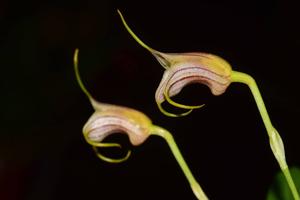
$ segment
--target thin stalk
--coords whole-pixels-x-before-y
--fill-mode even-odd
[[[290,174],[288,166],[286,162],[283,142],[279,134],[272,124],[268,114],[263,100],[257,85],[254,79],[249,75],[241,72],[233,71],[231,76],[232,82],[238,82],[246,84],[250,89],[253,95],[260,113],[262,118],[269,137],[270,143],[271,148],[275,157],[277,160],[282,171],[283,172],[287,182],[295,200],[300,200],[296,187],[292,178]]]
[[[293,196],[295,200],[299,200],[300,198],[296,187],[293,181],[293,179],[288,168],[287,167],[284,171],[283,169],[283,173],[286,179],[291,190]]]
[[[188,166],[185,161],[173,137],[171,133],[166,130],[162,128],[157,126],[153,126],[151,133],[151,134],[160,136],[166,140],[175,158],[180,166],[186,177],[188,181],[189,182],[193,192],[197,198],[197,199],[202,200],[208,200],[208,198],[205,194],[201,187],[194,177]]]

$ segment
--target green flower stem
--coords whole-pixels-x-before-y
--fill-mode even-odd
[[[296,187],[293,181],[293,179],[288,168],[287,168],[283,170],[283,173],[286,178],[286,179],[291,190],[293,196],[295,200],[300,200],[300,198]]]
[[[197,198],[197,199],[202,200],[208,200],[208,198],[203,191],[201,187],[194,177],[184,159],[173,137],[171,133],[166,130],[162,128],[157,126],[153,126],[152,129],[151,134],[160,136],[164,138],[167,142],[174,156],[184,173],[189,182],[193,192]]]
[[[292,193],[295,200],[300,200],[296,187],[292,178],[290,174],[288,166],[286,162],[285,155],[284,146],[281,138],[279,134],[272,124],[268,114],[266,108],[259,90],[257,85],[254,79],[249,75],[241,72],[233,71],[231,76],[232,82],[238,82],[243,83],[248,85],[253,95],[260,113],[266,128],[269,137],[271,149],[272,149],[274,155],[277,160],[284,175],[287,181]]]

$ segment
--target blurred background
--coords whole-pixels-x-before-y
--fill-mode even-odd
[[[300,50],[299,7],[283,0],[243,1],[232,0],[222,1],[213,0],[159,1],[76,0],[71,2],[57,1],[32,1],[0,0],[0,53],[1,121],[0,144],[0,200],[100,199],[104,200],[129,199],[196,199],[164,140],[155,136],[151,137],[141,146],[131,147],[126,136],[118,134],[109,139],[119,141],[133,152],[129,160],[120,164],[105,163],[97,158],[82,136],[82,127],[93,112],[88,100],[78,86],[74,76],[72,59],[75,48],[79,48],[80,71],[84,82],[94,97],[99,101],[132,107],[143,112],[151,118],[153,123],[164,127],[172,132],[190,168],[210,199],[264,199],[268,188],[279,168],[270,150],[267,134],[250,91],[245,85],[233,83],[223,95],[216,97],[212,95],[207,87],[202,85],[189,85],[174,99],[185,104],[207,104],[184,118],[169,118],[161,114],[155,105],[154,94],[164,70],[150,53],[137,44],[125,30],[116,12],[119,7],[130,26],[143,41],[155,49],[165,52],[187,52],[196,51],[216,54],[227,60],[235,70],[248,73],[256,79],[273,123],[284,140],[288,163],[292,166],[300,166],[299,126],[299,64],[298,59]],[[105,155],[122,157],[127,151],[110,149]]]

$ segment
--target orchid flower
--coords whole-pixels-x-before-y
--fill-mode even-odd
[[[116,147],[121,148],[121,145],[116,143],[104,143],[103,140],[108,136],[112,134],[121,132],[127,134],[132,145],[136,146],[141,144],[151,135],[156,135],[161,137],[166,140],[175,158],[180,166],[188,181],[195,196],[200,200],[209,200],[189,169],[171,133],[161,127],[152,124],[151,120],[146,115],[139,111],[126,107],[103,103],[96,101],[91,95],[85,87],[81,79],[78,68],[78,49],[76,49],[74,56],[74,68],[77,81],[81,89],[89,99],[91,104],[95,111],[84,126],[83,129],[83,134],[87,143],[90,144],[99,158],[105,161],[113,163],[119,163],[128,159],[130,155],[131,151],[128,151],[127,155],[123,158],[117,159],[107,157],[98,152],[98,148]]]
[[[126,22],[119,9],[118,12],[125,27],[130,34],[138,43],[152,54],[165,69],[162,79],[155,93],[155,100],[161,112],[166,115],[172,117],[184,116],[188,114],[194,109],[202,107],[204,105],[191,106],[178,103],[169,98],[176,95],[181,91],[183,87],[191,83],[201,83],[207,85],[214,95],[219,95],[225,92],[226,89],[231,82],[231,72],[232,74],[231,66],[226,61],[219,57],[211,54],[203,53],[163,53],[153,49],[140,40],[129,27]],[[188,111],[180,114],[171,113],[163,109],[161,105],[165,100],[172,105],[179,108],[188,109]]]
[[[187,85],[193,83],[199,83],[207,85],[210,89],[213,95],[220,95],[225,92],[228,86],[233,82],[238,82],[248,85],[253,95],[267,131],[272,152],[277,160],[281,169],[283,172],[295,199],[300,200],[299,195],[297,191],[286,162],[283,142],[278,132],[273,126],[271,122],[258,87],[254,79],[250,75],[237,71],[233,71],[229,63],[223,59],[215,55],[204,53],[166,53],[160,52],[150,47],[137,37],[126,22],[120,11],[118,9],[118,13],[126,29],[130,34],[138,43],[152,54],[165,69],[162,79],[155,93],[155,99],[159,109],[164,114],[171,117],[175,117],[184,116],[190,113],[194,109],[202,107],[204,105],[197,106],[193,106],[181,104],[174,101],[170,98],[176,95]],[[187,109],[189,111],[179,114],[174,114],[164,110],[161,105],[165,100],[172,105],[179,108]]]

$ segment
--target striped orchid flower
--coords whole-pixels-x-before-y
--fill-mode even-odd
[[[231,82],[231,66],[223,59],[215,55],[204,53],[163,53],[152,48],[147,45],[137,37],[127,24],[119,9],[118,12],[126,29],[137,42],[151,53],[165,69],[162,79],[155,93],[155,100],[161,112],[166,115],[172,117],[184,116],[188,114],[194,109],[202,107],[204,105],[193,106],[181,104],[174,101],[170,98],[176,95],[187,85],[193,83],[199,83],[207,85],[211,89],[212,94],[217,95],[223,94]],[[179,114],[171,113],[165,110],[161,105],[165,100],[172,105],[179,108],[187,109],[189,111]]]

